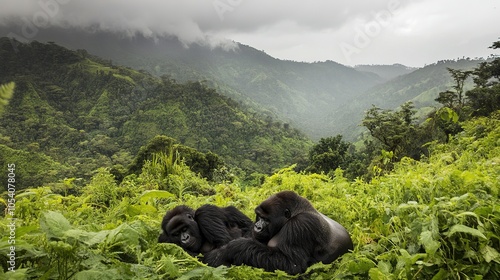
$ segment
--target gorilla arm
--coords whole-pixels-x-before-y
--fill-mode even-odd
[[[228,222],[228,225],[232,233],[236,235],[232,235],[232,239],[235,239],[239,237],[250,237],[253,224],[252,220],[251,220],[234,206],[229,206],[224,208],[224,213]]]
[[[307,270],[307,263],[305,259],[301,258],[296,258],[297,262],[290,258],[277,248],[273,248],[252,239],[246,238],[240,238],[230,242],[230,243],[220,249],[209,252],[205,256],[204,261],[210,265],[216,267],[220,265],[224,265],[228,266],[232,265],[240,265],[244,264],[255,267],[262,268],[267,271],[283,270],[290,274],[297,274]],[[295,252],[300,255],[301,248],[297,248]]]
[[[232,239],[227,229],[227,226],[223,219],[225,218],[223,211],[219,207],[212,205],[206,205],[202,206],[196,210],[195,219],[198,224],[201,233],[204,237],[206,242],[215,247],[219,247],[228,243]],[[204,248],[205,249],[201,251],[205,251],[213,249],[211,248]]]
[[[204,261],[212,266],[227,265],[238,265],[245,264],[250,266],[262,268],[268,271],[282,270],[290,274],[296,274],[304,272],[307,268],[309,259],[317,245],[318,235],[322,235],[321,229],[318,222],[318,216],[308,213],[302,213],[290,219],[281,229],[279,233],[272,237],[268,244],[264,244],[253,239],[242,238],[234,240],[219,250],[213,251],[205,255]]]

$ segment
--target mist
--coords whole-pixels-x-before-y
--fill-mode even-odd
[[[420,66],[443,59],[453,59],[464,56],[475,57],[487,57],[490,51],[485,47],[500,36],[494,27],[500,25],[497,8],[500,4],[498,0],[486,1],[480,5],[470,1],[442,0],[438,1],[424,0],[325,1],[321,0],[306,1],[280,0],[271,1],[259,0],[186,0],[182,1],[164,0],[125,1],[117,0],[90,0],[86,1],[70,0],[0,0],[0,25],[7,29],[5,36],[14,37],[20,41],[35,40],[39,31],[50,27],[75,28],[91,32],[111,32],[130,37],[140,35],[153,40],[167,36],[176,36],[187,48],[191,43],[227,49],[237,48],[236,41],[265,51],[275,58],[309,62],[331,60],[347,65],[366,64],[389,64],[400,63],[411,66]],[[361,44],[359,37],[365,37]]]

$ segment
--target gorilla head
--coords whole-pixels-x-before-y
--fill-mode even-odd
[[[253,237],[260,242],[266,244],[270,241],[272,237],[276,235],[290,218],[295,214],[305,210],[309,210],[312,206],[309,201],[302,199],[292,191],[284,191],[286,192],[281,192],[272,196],[263,202],[255,209],[256,219],[253,230]]]
[[[158,237],[158,242],[177,244],[190,253],[199,252],[203,243],[198,224],[195,220],[195,211],[189,207],[181,205],[167,212],[163,219],[161,226],[162,230],[162,234]]]

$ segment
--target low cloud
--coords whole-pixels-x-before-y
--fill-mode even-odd
[[[10,35],[15,34],[19,39],[31,40],[36,39],[37,30],[48,27],[78,28],[90,31],[107,31],[132,36],[139,34],[153,39],[163,36],[175,36],[186,45],[193,43],[214,47],[235,48],[233,40],[264,50],[274,57],[302,61],[334,60],[345,64],[374,63],[406,63],[413,66],[434,62],[438,59],[456,58],[455,54],[469,56],[484,55],[488,45],[499,36],[494,28],[500,24],[497,10],[498,0],[490,1],[481,5],[474,2],[462,0],[373,0],[369,1],[353,0],[328,1],[324,0],[301,1],[295,0],[149,0],[135,1],[109,0],[0,0],[0,26],[9,26]],[[390,10],[389,7],[397,7],[397,13],[382,22],[376,20],[377,13]],[[359,36],[364,36],[367,43],[361,45]],[[477,51],[479,44],[484,47]],[[376,29],[377,22],[381,28]]]
[[[111,0],[88,0],[84,1],[72,0],[19,0],[15,1],[7,0],[0,0],[0,24],[6,25],[15,22],[20,28],[14,32],[27,38],[34,35],[33,29],[49,27],[78,28],[111,32],[121,32],[130,36],[139,33],[147,37],[153,37],[171,35],[178,37],[181,41],[187,44],[194,42],[207,42],[212,45],[228,42],[221,37],[228,32],[256,32],[281,25],[285,22],[293,22],[305,29],[317,30],[339,28],[348,20],[353,17],[362,16],[368,11],[382,8],[387,4],[387,0],[365,1],[330,1],[300,1],[278,0],[273,1],[257,0],[211,0],[207,1],[191,0],[153,0],[133,1]]]

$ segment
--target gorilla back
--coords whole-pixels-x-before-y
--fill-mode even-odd
[[[184,205],[178,206],[166,213],[163,219],[161,226],[162,232],[158,239],[158,243],[173,243],[180,246],[193,256],[199,253],[205,253],[216,248],[223,246],[233,239],[245,236],[249,236],[251,233],[252,221],[236,208],[231,206],[221,208],[214,205],[205,204],[195,211],[189,207]]]
[[[303,273],[309,265],[319,262],[330,263],[349,250],[353,248],[352,240],[344,227],[335,221],[318,212],[308,200],[291,191],[283,191],[268,198],[255,209],[256,219],[253,230],[253,239],[238,239],[232,241],[220,249],[211,252],[205,256],[205,260],[209,265],[216,266],[223,264],[228,265],[233,264],[237,265],[244,264],[262,268],[268,271],[283,270],[290,274]]]

